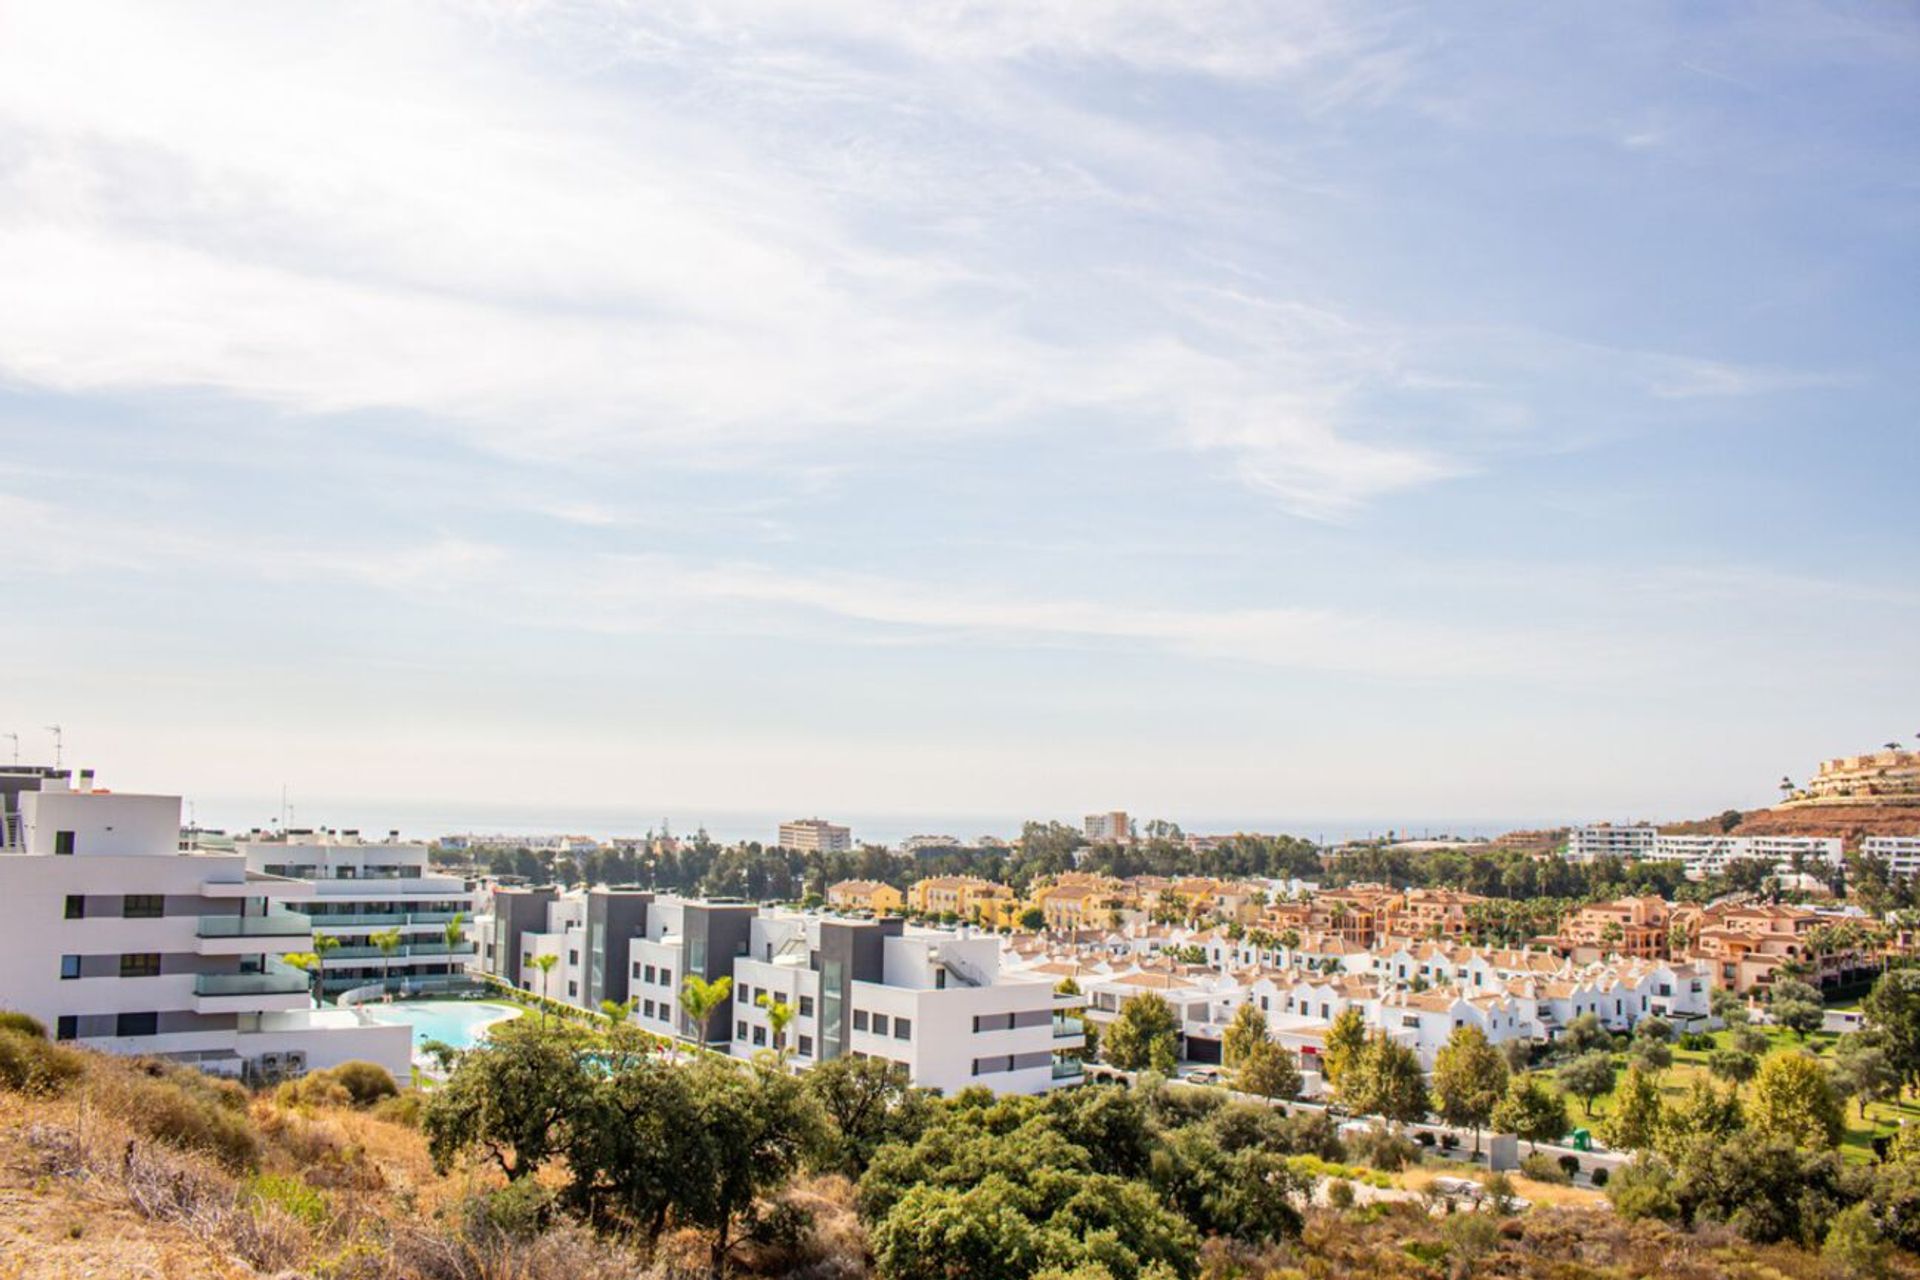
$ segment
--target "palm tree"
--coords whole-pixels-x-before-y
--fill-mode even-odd
[[[282,955],[281,959],[286,964],[309,974],[311,987],[316,986],[320,964],[320,956],[311,952],[296,952]],[[318,1006],[318,993],[315,989],[312,996]]]
[[[684,979],[680,994],[680,1005],[689,1022],[689,1036],[695,1043],[704,1045],[706,1038],[706,1023],[712,1013],[730,998],[732,983],[731,976],[722,976],[711,981],[690,974]]]
[[[777,1059],[784,1061],[786,1053],[784,1038],[786,1029],[797,1013],[797,1008],[783,1001],[774,999],[771,992],[763,992],[756,1001],[757,1005],[764,1010],[770,1027],[773,1046]]]
[[[370,940],[380,951],[383,961],[383,992],[387,991],[390,986],[391,957],[401,948],[402,935],[398,929],[390,929],[382,932],[370,934]]]
[[[542,974],[541,993],[543,1000],[541,1009],[542,1025],[544,1030],[547,1013],[546,1002],[551,999],[548,989],[551,971],[560,959],[557,953],[549,953],[532,957],[529,963]]]
[[[449,956],[466,941],[463,925],[465,912],[456,912],[445,925],[443,933]]]
[[[324,998],[324,963],[328,955],[342,945],[340,939],[336,936],[315,933],[312,938],[314,962],[312,971],[315,984],[315,1003],[317,1008]]]

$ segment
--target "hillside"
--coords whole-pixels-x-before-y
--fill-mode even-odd
[[[592,1233],[553,1204],[567,1173],[550,1167],[511,1190],[493,1165],[475,1160],[437,1173],[416,1123],[422,1098],[365,1072],[331,1072],[270,1094],[250,1094],[185,1069],[71,1051],[0,1028],[0,1280],[154,1277],[164,1280],[692,1280],[711,1274],[704,1237],[670,1224],[650,1256],[623,1236]],[[764,1223],[790,1225],[734,1252],[729,1274],[804,1280],[991,1280],[1029,1274],[1049,1280],[1340,1280],[1368,1276],[1597,1280],[1657,1274],[1696,1280],[1848,1274],[1792,1244],[1754,1245],[1729,1228],[1704,1224],[1692,1229],[1618,1217],[1589,1192],[1573,1197],[1582,1207],[1550,1207],[1567,1189],[1517,1182],[1541,1206],[1518,1214],[1451,1209],[1427,1193],[1433,1169],[1389,1175],[1288,1153],[1289,1123],[1220,1106],[1216,1091],[1184,1090],[1148,1102],[1151,1141],[1174,1163],[1219,1161],[1227,1146],[1264,1129],[1281,1145],[1242,1147],[1236,1159],[1276,1159],[1332,1175],[1291,1211],[1229,1183],[1193,1190],[1192,1213],[1276,1213],[1292,1226],[1264,1242],[1209,1233],[1154,1265],[1134,1265],[1109,1241],[1111,1263],[1007,1272],[1004,1233],[1024,1229],[1004,1181],[996,1191],[971,1178],[942,1190],[896,1181],[929,1152],[963,1153],[947,1140],[884,1149],[857,1196],[920,1195],[944,1217],[916,1255],[899,1238],[925,1222],[891,1223],[893,1254],[877,1234],[878,1268],[855,1210],[856,1186],[838,1175],[803,1174],[757,1211]],[[1002,1135],[977,1151],[1017,1180],[1017,1162],[1034,1159],[1046,1179],[1083,1177],[1086,1152],[1062,1141],[1076,1124],[1115,1125],[1125,1093],[1088,1087],[1046,1104],[964,1099],[938,1106],[961,1125],[983,1123]],[[1106,1217],[1145,1192],[1146,1181],[1105,1178],[1099,1197],[1062,1204],[1061,1214]],[[1041,1145],[1023,1153],[1017,1140],[1042,1122],[1056,1125]],[[1893,1256],[1884,1275],[1914,1276],[1904,1255]]]
[[[1865,838],[1871,836],[1920,836],[1920,811],[1912,808],[1858,806],[1849,805],[1812,808],[1775,808],[1748,812],[1733,833],[1739,835],[1779,835],[1842,836],[1849,851],[1857,849]]]

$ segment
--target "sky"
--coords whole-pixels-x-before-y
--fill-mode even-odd
[[[0,4],[0,727],[44,760],[53,723],[107,786],[186,793],[206,821],[264,821],[287,787],[302,819],[342,825],[577,826],[587,817],[825,814],[888,830],[1125,810],[1186,825],[1475,824],[1679,817],[1763,804],[1821,759],[1920,735],[1920,369],[1920,16],[1903,4],[1747,4],[947,3],[89,4]]]

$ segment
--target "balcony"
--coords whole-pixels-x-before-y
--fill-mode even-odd
[[[261,973],[217,974],[199,974],[194,976],[194,994],[198,997],[212,997],[307,994],[310,980],[304,972],[281,966],[277,966]]]
[[[1053,1062],[1051,1070],[1052,1079],[1058,1081],[1077,1080],[1084,1076],[1084,1063],[1077,1059],[1060,1059]]]
[[[203,916],[198,919],[195,936],[206,939],[269,937],[302,937],[312,934],[313,922],[309,916],[290,912],[272,912],[264,915],[252,916]]]
[[[476,954],[476,944],[470,940],[450,947],[445,942],[404,944],[393,950],[390,955],[376,946],[339,946],[327,952],[326,959],[329,964],[342,961],[376,959],[406,960],[412,958],[436,958],[472,956]]]
[[[1085,1036],[1085,1025],[1084,1020],[1077,1018],[1063,1018],[1057,1017],[1052,1020],[1052,1034],[1055,1039]]]

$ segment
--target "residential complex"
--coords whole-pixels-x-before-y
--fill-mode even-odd
[[[816,817],[779,824],[778,847],[801,852],[820,852],[827,853],[850,851],[853,846],[850,828],[829,823]]]
[[[14,769],[3,774],[8,820],[0,864],[0,1005],[39,1018],[57,1037],[106,1051],[163,1056],[224,1074],[264,1079],[358,1059],[376,1061],[403,1077],[411,1060],[409,1027],[362,1025],[351,1012],[313,1010],[308,975],[281,960],[311,947],[312,922],[289,906],[311,897],[306,881],[250,870],[245,854],[180,849],[181,800],[176,796],[109,792],[94,787],[90,773],[73,780],[64,771]]]
[[[466,880],[430,872],[426,844],[400,841],[394,833],[381,840],[363,840],[357,831],[291,830],[283,834],[255,832],[235,843],[249,871],[306,882],[307,887],[288,906],[312,919],[313,932],[338,943],[324,954],[323,989],[330,994],[374,983],[391,983],[400,989],[423,989],[465,973],[476,948],[460,924],[474,916],[475,895]],[[461,936],[449,937],[450,925]]]
[[[1085,838],[1092,843],[1130,843],[1132,839],[1132,824],[1126,811],[1111,811],[1106,813],[1090,814],[1085,817],[1083,828]]]
[[[1569,834],[1566,855],[1570,861],[1587,862],[1602,858],[1645,858],[1652,855],[1658,836],[1657,829],[1648,825],[1622,826],[1598,824],[1571,828]]]
[[[1862,852],[1865,856],[1885,862],[1891,874],[1906,876],[1920,874],[1920,835],[1902,836],[1868,836],[1862,843]]]
[[[1920,807],[1920,752],[1890,748],[1876,752],[1822,761],[1815,776],[1803,787],[1792,792],[1779,806],[1786,809],[1832,807]]]
[[[1740,861],[1763,862],[1779,874],[1801,869],[1814,874],[1828,873],[1842,864],[1842,840],[1838,837],[1770,835],[1744,836],[1720,835],[1660,835],[1656,837],[1652,851],[1641,857],[1682,863],[1689,878],[1700,879],[1725,873],[1729,866]]]

